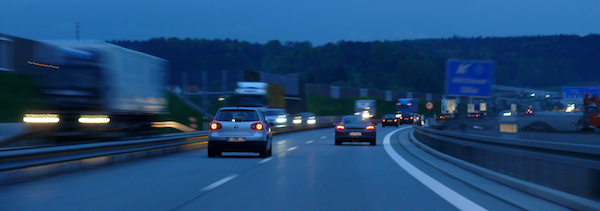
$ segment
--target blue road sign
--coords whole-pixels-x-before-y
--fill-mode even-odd
[[[495,63],[492,61],[484,61],[456,60],[452,59],[447,61],[446,74],[446,94],[449,95],[483,97],[492,97],[492,88],[495,72]]]
[[[592,86],[588,87],[563,87],[563,98],[566,99],[574,99],[572,98],[580,99],[584,98],[584,93],[590,93],[597,96],[600,96],[600,88],[596,86]]]

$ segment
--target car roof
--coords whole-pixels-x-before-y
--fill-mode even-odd
[[[263,111],[285,111],[285,109],[275,108],[268,108],[264,109],[260,109]]]
[[[219,111],[224,110],[249,110],[260,111],[260,109],[255,107],[223,107],[219,109]]]

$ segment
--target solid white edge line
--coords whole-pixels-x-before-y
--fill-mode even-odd
[[[290,151],[294,150],[298,148],[299,147],[296,146],[292,147],[286,150],[286,151]]]
[[[323,139],[327,138],[327,136],[322,136],[321,139]]]
[[[385,150],[392,159],[402,168],[412,176],[441,197],[453,205],[457,208],[461,210],[487,210],[456,192],[441,183],[423,172],[411,164],[399,155],[392,147],[390,143],[391,136],[397,132],[402,130],[409,129],[409,127],[397,129],[387,134],[384,138],[383,144]]]
[[[309,140],[311,141],[307,141],[306,144],[309,144],[315,141],[313,140]]]
[[[238,174],[233,174],[218,181],[211,184],[212,185],[207,186],[199,191],[201,191],[206,192],[211,190],[239,176]]]
[[[258,164],[262,164],[267,162],[275,158],[271,157],[269,158],[267,158],[262,160],[258,162]]]

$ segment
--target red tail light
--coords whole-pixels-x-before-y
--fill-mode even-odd
[[[394,119],[394,122],[397,122],[397,119]]]
[[[340,130],[344,130],[345,128],[345,126],[343,125],[338,125],[337,124],[336,129]]]
[[[254,130],[263,130],[263,126],[262,123],[258,122],[260,123],[255,123],[251,125],[251,128]]]
[[[411,121],[413,118],[414,117],[410,117]]]
[[[214,122],[210,125],[210,129],[213,130],[218,130],[222,128],[222,125],[220,123]]]
[[[385,122],[387,120],[383,119],[382,118],[382,122]]]
[[[372,125],[370,125],[365,128],[368,130],[373,130],[376,128]]]

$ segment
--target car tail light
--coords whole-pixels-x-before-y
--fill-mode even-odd
[[[344,130],[345,128],[345,126],[343,125],[338,125],[337,124],[336,129],[340,130]]]
[[[414,117],[410,117],[411,121],[413,118]]]
[[[222,124],[215,122],[214,122],[210,125],[210,129],[213,130],[218,130],[222,128]]]
[[[394,119],[394,122],[397,122],[397,119]]]
[[[387,119],[382,119],[382,122],[385,122],[386,120]]]
[[[258,122],[260,123],[255,123],[251,125],[251,128],[254,130],[263,130],[263,126],[262,123]]]
[[[368,130],[373,130],[376,128],[372,125],[370,125],[365,128]]]

